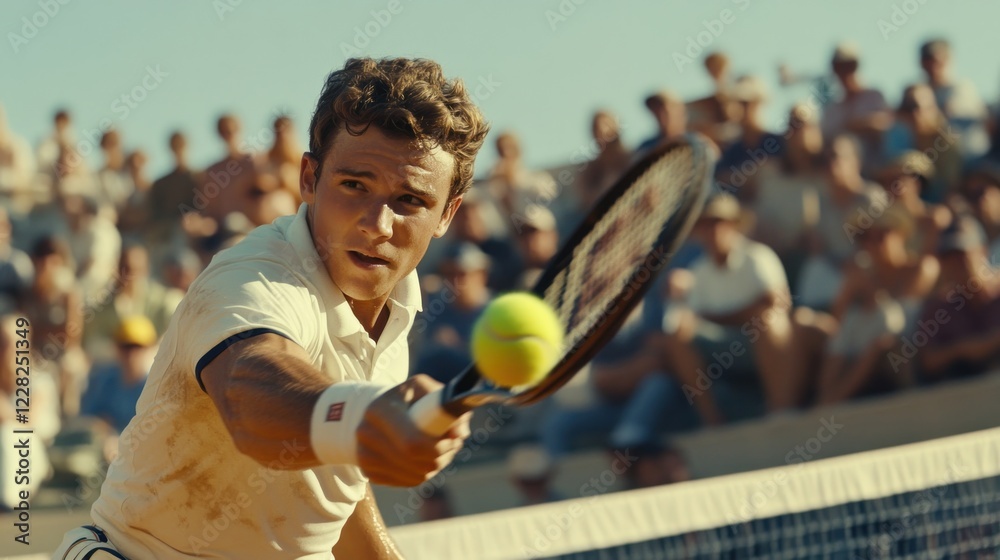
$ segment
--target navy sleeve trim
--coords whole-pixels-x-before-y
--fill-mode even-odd
[[[196,365],[195,372],[196,379],[203,392],[207,392],[203,383],[201,376],[203,369],[209,365],[213,360],[229,347],[238,342],[257,336],[265,334],[275,334],[287,339],[292,340],[288,335],[273,329],[267,328],[256,328],[233,335],[219,343],[211,349],[200,359]]]

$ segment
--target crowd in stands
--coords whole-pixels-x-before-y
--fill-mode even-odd
[[[717,152],[716,189],[688,239],[642,304],[586,371],[543,406],[528,410],[504,429],[533,444],[511,455],[511,472],[528,503],[556,499],[547,483],[561,456],[588,443],[639,454],[641,464],[630,472],[639,487],[686,479],[682,457],[662,442],[669,432],[878,394],[985,372],[1000,359],[1000,281],[992,257],[1000,248],[1000,126],[970,81],[951,75],[951,45],[937,38],[924,44],[915,58],[926,78],[903,89],[894,108],[883,93],[865,84],[859,50],[848,43],[835,48],[828,73],[804,77],[782,68],[779,86],[806,91],[803,100],[784,111],[780,127],[764,121],[769,86],[761,76],[731,77],[729,57],[715,52],[703,61],[715,88],[708,97],[687,101],[666,89],[644,100],[657,133],[634,147],[625,145],[614,113],[601,109],[592,116],[593,145],[587,161],[545,171],[528,167],[518,135],[503,131],[495,137],[497,161],[468,192],[446,238],[434,242],[420,266],[426,304],[412,331],[412,368],[445,381],[465,368],[472,325],[492,296],[511,290],[530,289],[564,238],[627,167],[652,148],[688,134],[699,134]],[[146,172],[147,156],[113,128],[91,141],[77,137],[71,112],[56,111],[51,133],[34,148],[10,129],[0,108],[0,354],[0,424],[15,423],[15,316],[29,320],[32,350],[32,428],[50,444],[66,432],[101,433],[99,451],[105,461],[116,455],[116,437],[129,422],[160,339],[188,286],[216,253],[236,243],[253,228],[294,212],[300,203],[298,172],[302,151],[291,118],[274,119],[272,145],[266,150],[249,150],[236,115],[222,115],[216,124],[224,156],[204,169],[191,168],[183,132],[168,135],[174,168],[152,181]],[[100,149],[101,168],[88,167],[86,153]]]

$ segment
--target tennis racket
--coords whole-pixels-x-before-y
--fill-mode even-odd
[[[499,387],[482,378],[473,364],[439,390],[423,396],[409,409],[409,415],[426,434],[439,435],[445,433],[458,416],[479,406],[496,403],[529,405],[551,395],[587,364],[605,343],[611,339],[654,282],[657,273],[666,266],[677,247],[683,242],[701,211],[708,193],[715,158],[704,140],[692,135],[657,148],[632,166],[608,191],[551,261],[532,290],[556,311],[565,329],[564,345],[558,361],[541,381],[530,386],[507,388]]]

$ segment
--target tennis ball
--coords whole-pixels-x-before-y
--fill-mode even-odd
[[[562,324],[553,309],[535,295],[523,292],[515,292],[501,296],[490,303],[475,323],[472,331],[471,350],[477,368],[483,377],[502,387],[512,387],[537,383],[555,364],[561,354],[564,334]]]

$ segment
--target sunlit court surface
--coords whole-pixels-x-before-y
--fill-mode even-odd
[[[0,6],[0,285],[0,557],[21,560],[241,558],[368,559],[1000,559],[1000,37],[994,30],[1000,6],[971,0],[624,2],[590,0],[278,2],[131,3],[37,0]],[[489,304],[517,291],[523,293],[502,311]]]

